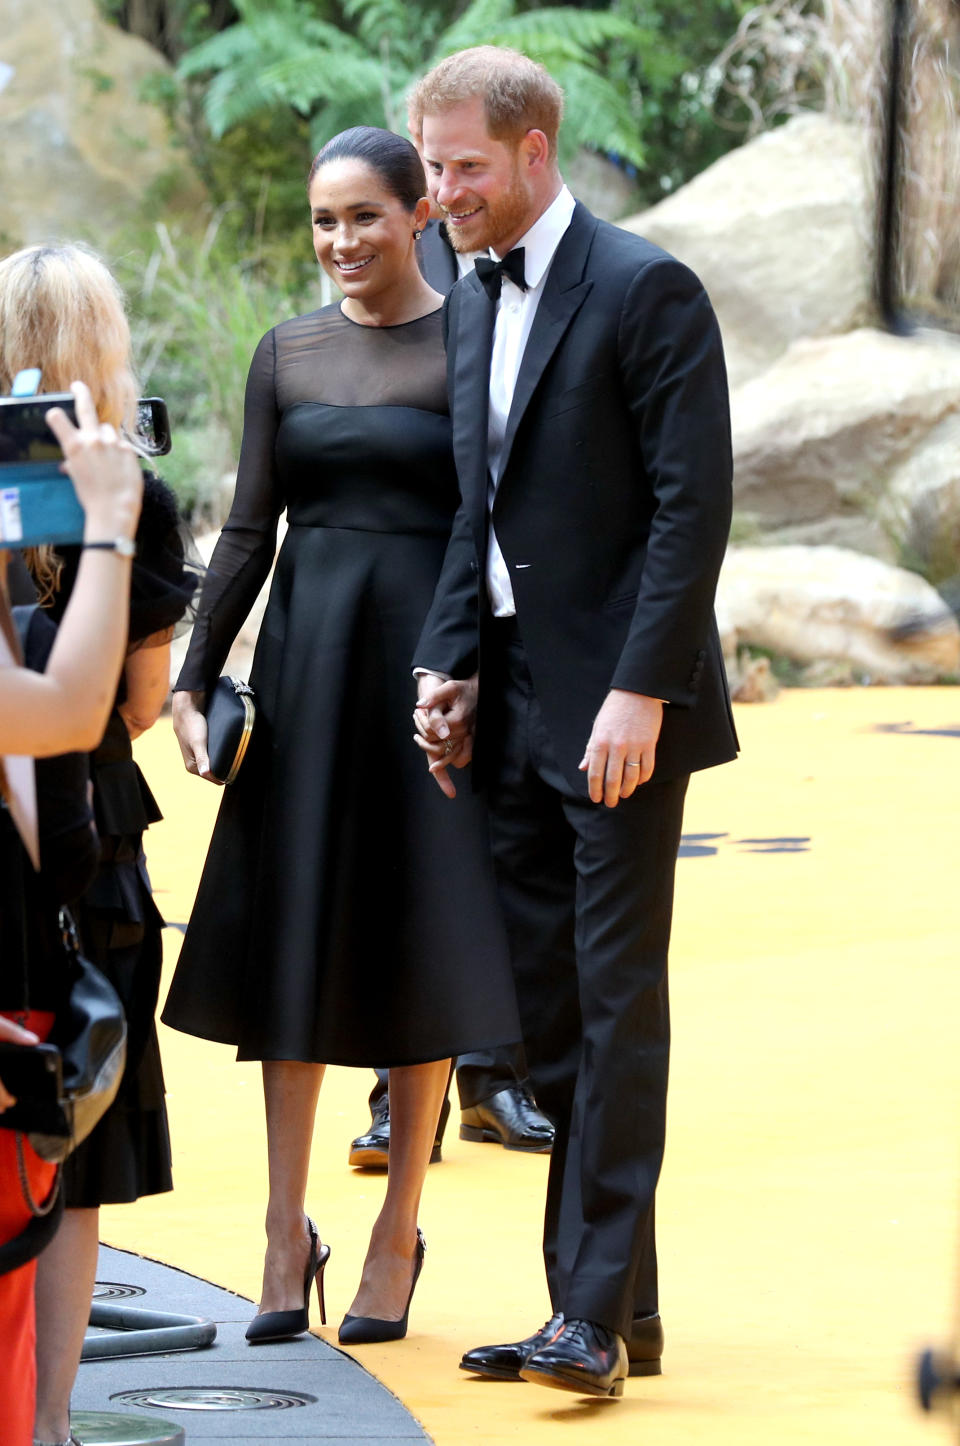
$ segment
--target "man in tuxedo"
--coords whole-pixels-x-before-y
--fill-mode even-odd
[[[556,1126],[545,1213],[544,1252],[553,1316],[526,1339],[470,1350],[460,1364],[469,1371],[605,1396],[621,1395],[626,1374],[659,1374],[662,1344],[654,1237],[654,1195],[663,1153],[669,1033],[666,970],[676,858],[689,773],[733,759],[737,747],[712,604],[730,522],[732,472],[726,379],[717,321],[699,280],[682,264],[644,240],[596,219],[568,193],[556,163],[563,94],[544,69],[513,51],[481,46],[443,60],[412,92],[431,191],[458,252],[487,251],[447,298],[446,322],[453,435],[462,499],[438,587],[416,654],[419,741],[443,790],[454,791],[449,769],[473,759],[489,790],[495,860],[511,944],[530,1071],[538,1102]]]

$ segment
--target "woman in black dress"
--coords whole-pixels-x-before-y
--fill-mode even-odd
[[[234,504],[210,564],[192,644],[174,696],[174,718],[187,768],[209,778],[203,702],[273,562],[278,517],[285,508],[288,522],[251,671],[259,715],[240,775],[226,792],[163,1019],[178,1029],[238,1046],[238,1058],[263,1060],[270,1185],[262,1304],[247,1338],[266,1339],[307,1329],[306,1293],[325,1258],[303,1208],[315,1106],[324,1064],[390,1065],[392,1135],[387,1195],[372,1235],[359,1290],[341,1331],[341,1340],[399,1338],[422,1256],[416,1212],[453,1054],[518,1038],[515,1004],[479,800],[462,788],[453,808],[441,795],[411,741],[415,693],[409,663],[439,572],[458,498],[451,448],[439,298],[419,274],[415,240],[429,213],[422,166],[412,145],[390,133],[363,126],[333,139],[314,160],[308,190],[317,258],[344,293],[343,302],[281,324],[265,336],[254,356],[246,393],[244,437]]]
[[[100,854],[96,877],[76,907],[85,949],[118,990],[128,1021],[127,1065],[117,1098],[87,1140],[67,1160],[63,1175],[64,1221],[39,1263],[36,1282],[37,1344],[36,1439],[43,1443],[69,1439],[69,1400],[87,1324],[97,1262],[99,1206],[171,1189],[170,1155],[162,1076],[154,1020],[160,977],[162,920],[153,903],[141,845],[142,830],[161,816],[132,756],[131,738],[156,720],[169,689],[169,635],[191,600],[197,580],[186,564],[174,497],[156,477],[139,478],[142,503],[136,535],[136,560],[123,565],[130,574],[129,604],[121,611],[126,653],[117,691],[116,673],[109,694],[115,705],[95,736],[86,741]],[[42,391],[63,391],[78,373],[87,377],[100,423],[136,437],[138,387],[132,368],[130,333],[120,289],[102,260],[81,246],[62,244],[27,248],[3,262],[0,309],[6,320],[0,390],[8,389],[6,373],[38,364]],[[82,547],[32,549],[29,558],[46,604],[29,616],[27,656],[41,670],[73,603],[89,554]]]

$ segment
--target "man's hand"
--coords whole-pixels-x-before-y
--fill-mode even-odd
[[[434,674],[423,674],[418,677],[418,701],[413,715],[417,731],[413,740],[427,756],[431,773],[444,794],[452,799],[457,791],[448,773],[448,767],[464,768],[472,758],[473,736],[478,690],[477,675],[465,680],[445,680]]]
[[[613,809],[621,798],[628,798],[638,786],[648,781],[654,771],[655,753],[663,718],[663,703],[657,699],[619,689],[611,689],[597,716],[579,769],[588,773],[590,799]]]

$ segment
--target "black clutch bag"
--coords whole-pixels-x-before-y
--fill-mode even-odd
[[[0,1046],[0,1079],[10,1094],[15,1097],[16,1103],[0,1114],[0,1127],[61,1135],[66,1133],[66,1123],[62,1106],[62,1064],[59,1049],[48,1044],[24,1045],[1,1041]]]
[[[253,690],[241,679],[226,675],[219,678],[210,696],[206,711],[208,735],[207,746],[211,771],[217,781],[228,784],[236,778],[248,747],[254,724],[256,712]]]

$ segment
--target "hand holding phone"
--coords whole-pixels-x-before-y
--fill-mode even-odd
[[[82,542],[85,535],[86,494],[78,496],[56,434],[46,420],[52,409],[62,414],[73,424],[79,421],[73,392],[42,395],[23,394],[0,398],[0,547],[21,548],[46,543],[57,545]],[[165,403],[156,397],[140,399],[137,405],[137,435],[149,457],[170,452],[170,428]],[[110,440],[117,446],[120,440],[112,433]],[[95,416],[92,425],[100,426]]]
[[[99,422],[89,388],[78,380],[71,385],[78,425],[74,426],[62,407],[56,406],[46,412],[46,421],[60,445],[64,459],[62,466],[72,480],[85,515],[84,541],[97,541],[134,537],[142,498],[142,474],[133,447],[121,438],[110,424]]]

